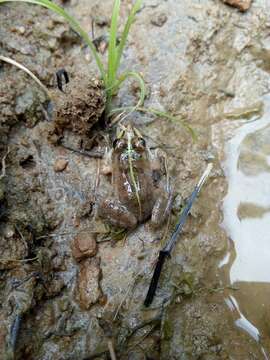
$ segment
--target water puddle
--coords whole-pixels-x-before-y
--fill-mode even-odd
[[[241,120],[233,123],[229,121],[213,127],[213,143],[219,148],[221,143],[225,144],[220,154],[228,184],[228,191],[223,203],[223,209],[224,217],[223,226],[232,245],[230,251],[220,263],[220,268],[225,271],[226,279],[235,290],[230,291],[225,301],[233,313],[236,326],[249,334],[257,343],[261,350],[263,358],[270,359],[270,273],[269,269],[270,259],[270,97],[266,96],[264,100],[264,115],[255,117],[250,120]]]

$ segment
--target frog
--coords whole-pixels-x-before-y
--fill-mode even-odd
[[[139,130],[133,126],[129,125],[120,129],[111,149],[108,153],[107,158],[107,164],[109,159],[111,166],[113,193],[112,197],[103,198],[99,201],[97,215],[102,219],[113,227],[130,230],[135,228],[138,224],[143,223],[151,217],[150,225],[155,228],[159,227],[164,223],[170,212],[172,205],[172,192],[167,180],[167,187],[161,185],[160,162],[157,153],[153,154]]]

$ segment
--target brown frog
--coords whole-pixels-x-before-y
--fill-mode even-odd
[[[167,217],[171,209],[172,199],[172,195],[170,191],[165,191],[154,179],[153,175],[157,172],[156,165],[157,161],[154,158],[144,139],[136,128],[129,126],[122,129],[114,142],[111,154],[112,169],[112,180],[114,192],[113,197],[100,200],[98,208],[98,216],[102,218],[107,222],[114,226],[122,228],[131,229],[135,228],[138,223],[141,223],[151,217],[151,222],[153,226],[157,226],[161,225]]]

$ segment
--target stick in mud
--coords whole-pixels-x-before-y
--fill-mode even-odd
[[[208,164],[206,169],[199,181],[188,200],[186,205],[181,213],[179,220],[172,235],[170,239],[165,246],[159,253],[158,259],[150,285],[145,299],[144,304],[146,307],[150,306],[154,298],[159,279],[165,259],[170,256],[177,239],[181,232],[188,216],[192,206],[202,187],[209,175],[212,169],[213,164]]]
[[[75,153],[77,153],[83,156],[90,157],[88,158],[93,158],[102,159],[104,155],[104,152],[102,151],[88,151],[76,149],[73,148],[68,146],[61,143],[61,146],[66,149]]]

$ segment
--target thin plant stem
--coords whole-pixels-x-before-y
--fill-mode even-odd
[[[0,261],[1,263],[6,262],[16,262],[25,263],[30,261],[34,261],[38,259],[38,257],[33,257],[35,258],[23,259],[15,259],[9,258],[3,259],[5,258],[0,258]]]
[[[177,117],[153,108],[137,107],[136,110],[137,111],[144,113],[149,113],[157,116],[163,118],[167,118],[167,119],[172,121],[173,122],[180,123],[180,125],[186,129],[190,134],[195,141],[197,138],[196,132],[186,123]],[[130,111],[135,108],[134,107],[128,106],[126,107],[114,108],[114,109],[110,111],[109,116],[111,116],[117,113],[121,113]]]
[[[49,91],[45,85],[38,79],[36,75],[35,75],[27,68],[23,65],[16,61],[8,57],[7,57],[0,55],[0,60],[15,66],[20,69],[22,70],[30,76],[43,90],[50,99],[51,97],[51,96]],[[0,4],[1,2],[1,0],[0,0]]]

